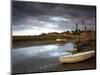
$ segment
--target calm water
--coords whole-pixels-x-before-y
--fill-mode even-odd
[[[68,43],[64,42],[66,43],[61,43],[46,45],[42,45],[36,46],[26,47],[22,48],[12,49],[12,69],[13,73],[21,73],[36,72],[45,72],[58,71],[69,70],[76,69],[80,69],[81,66],[84,66],[81,68],[86,68],[87,66],[88,61],[87,63],[79,64],[74,65],[76,64],[66,65],[65,66],[61,65],[61,64],[58,60],[59,56],[66,54],[67,55],[71,55],[66,51],[71,50],[75,49],[74,48],[74,43]],[[92,65],[91,67],[93,66],[91,62],[91,66]],[[82,65],[86,64],[85,65],[85,66]]]
[[[56,44],[48,45],[36,46],[21,48],[13,49],[12,52],[12,58],[13,64],[15,64],[24,60],[28,59],[32,57],[48,58],[53,57],[58,57],[65,54],[70,54],[66,51],[69,50],[73,50],[74,46],[73,47],[73,43],[67,43],[63,44]]]

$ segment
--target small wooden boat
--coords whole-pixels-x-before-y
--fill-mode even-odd
[[[68,41],[65,39],[56,39],[56,41]]]
[[[71,55],[67,56],[69,55],[66,55],[59,57],[59,61],[62,63],[75,63],[83,61],[88,59],[94,56],[95,55],[95,51],[93,50],[91,51],[82,52]]]

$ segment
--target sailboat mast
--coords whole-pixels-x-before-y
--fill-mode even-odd
[[[82,30],[84,31],[83,27],[84,25],[84,19],[82,17]]]
[[[78,41],[78,23],[76,23],[76,41]]]

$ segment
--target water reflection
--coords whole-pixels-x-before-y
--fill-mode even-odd
[[[33,58],[31,57],[36,58],[49,58],[58,57],[65,54],[70,54],[66,52],[68,51],[66,50],[72,50],[74,48],[73,43],[65,43],[61,44],[62,43],[58,44],[54,44],[48,45],[36,46],[21,48],[13,49],[12,52],[12,60],[13,64],[18,63],[16,62],[20,62],[29,58]]]

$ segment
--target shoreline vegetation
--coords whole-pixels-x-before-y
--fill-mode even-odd
[[[67,32],[57,33],[58,32],[46,33],[48,34],[44,33],[43,33],[39,35],[31,36],[33,35],[29,36],[12,36],[12,48],[26,47],[29,46],[42,45],[46,44],[59,43],[71,42],[75,42],[80,41],[82,43],[86,43],[84,44],[89,43],[91,43],[91,41],[96,41],[96,34],[95,33],[97,32],[93,31],[80,31],[78,32],[74,31],[70,33],[68,30]],[[58,41],[55,39],[66,39],[66,41]]]
[[[79,41],[84,40],[91,40],[95,39],[96,35],[95,37],[96,33],[95,31],[77,31],[79,32],[74,31],[70,33],[71,32],[67,31],[65,32],[59,33],[55,32],[49,33],[45,34],[47,33],[43,33],[39,35],[37,35],[31,36],[33,35],[25,36],[12,36],[12,40],[15,41],[40,41],[53,40],[60,39],[73,40],[81,40]]]

